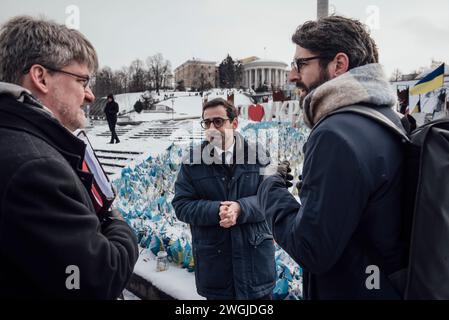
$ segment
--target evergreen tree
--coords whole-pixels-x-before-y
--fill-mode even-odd
[[[243,67],[241,63],[237,61],[234,61],[232,57],[228,54],[226,58],[220,63],[219,68],[219,84],[220,88],[234,88],[239,87],[242,79],[243,71]]]

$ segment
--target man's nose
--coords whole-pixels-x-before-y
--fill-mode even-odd
[[[297,72],[296,68],[294,68],[290,71],[288,79],[290,81],[288,82],[293,82],[297,83],[296,82],[300,81],[300,75],[298,71]]]
[[[210,123],[209,129],[218,129],[215,125],[213,121]]]
[[[93,102],[95,99],[95,97],[90,87],[86,87],[85,90],[85,101],[89,103],[93,103]]]

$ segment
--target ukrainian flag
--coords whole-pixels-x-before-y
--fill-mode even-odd
[[[444,63],[417,83],[414,87],[410,89],[410,94],[413,95],[424,94],[432,91],[438,88],[443,86],[444,80],[444,75],[445,67]]]
[[[417,113],[421,113],[421,101],[419,100],[417,104],[412,111],[412,114]]]

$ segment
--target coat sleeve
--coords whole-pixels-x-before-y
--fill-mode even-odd
[[[265,215],[260,208],[259,204],[257,200],[257,192],[254,196],[250,196],[242,198],[236,201],[240,204],[241,210],[240,215],[237,220],[237,224],[254,223],[265,221]],[[263,180],[263,175],[260,175],[257,188],[259,188]],[[260,166],[262,168],[268,167],[269,163]],[[267,159],[271,158],[267,151],[266,154]]]
[[[330,131],[314,132],[308,142],[303,171],[303,185],[301,193],[301,206],[286,188],[280,177],[272,176],[266,179],[262,184],[258,193],[258,203],[266,215],[268,223],[271,227],[275,238],[279,245],[284,249],[306,270],[312,273],[318,274],[326,272],[336,263],[354,232],[368,199],[367,183],[363,173],[363,166],[358,160],[352,148],[345,139]]]
[[[175,195],[172,201],[172,204],[175,210],[175,213],[179,220],[192,225],[203,226],[218,226],[220,221],[219,216],[220,201],[214,201],[201,199],[197,193],[190,177],[187,171],[186,165],[182,164],[175,183]]]
[[[265,216],[259,208],[257,200],[257,195],[245,197],[238,200],[237,202],[240,204],[241,210],[240,216],[238,217],[237,224],[254,223],[261,222],[265,220]]]
[[[71,299],[116,299],[128,282],[138,257],[137,242],[135,234],[125,222],[116,219],[101,226],[96,214],[83,202],[86,196],[74,182],[78,177],[67,164],[53,158],[41,158],[28,161],[20,167],[8,183],[2,209],[2,220],[0,226],[0,240],[2,244],[2,255],[9,257],[12,263],[18,266],[35,281],[35,285],[46,290],[48,295]],[[67,283],[77,284],[75,278],[79,274],[79,288],[68,288]]]

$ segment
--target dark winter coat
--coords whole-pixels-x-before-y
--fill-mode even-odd
[[[258,194],[259,205],[265,212],[277,243],[291,255],[304,269],[304,297],[310,299],[399,299],[399,295],[393,288],[387,276],[404,267],[406,262],[406,246],[402,240],[401,199],[402,186],[403,146],[400,138],[375,121],[357,114],[330,114],[346,106],[369,105],[383,113],[400,127],[399,117],[391,109],[397,99],[380,65],[369,64],[354,69],[325,83],[310,93],[304,100],[304,117],[308,125],[314,128],[304,148],[303,185],[300,195],[301,206],[285,188],[279,177],[274,176],[265,180],[260,187]]]
[[[106,116],[108,123],[113,123],[114,125],[117,121],[117,115],[119,111],[119,107],[117,103],[113,99],[111,102],[107,102],[105,108],[104,107],[104,112]]]
[[[47,298],[78,299],[114,299],[122,292],[130,277],[138,257],[136,238],[133,232],[125,222],[117,220],[110,220],[101,224],[95,212],[86,188],[90,189],[92,181],[91,174],[80,171],[85,149],[84,143],[73,135],[56,120],[41,108],[20,102],[11,96],[2,94],[0,98],[0,283],[0,297],[29,298],[36,299]],[[80,277],[79,289],[67,290],[66,283],[77,283],[68,277],[76,274],[69,266],[77,266]]]
[[[322,122],[310,137],[305,147],[305,158],[303,172],[303,188],[301,192],[301,205],[292,197],[278,177],[273,176],[264,181],[258,193],[261,207],[265,208],[268,220],[273,229],[276,241],[304,268],[304,294],[306,299],[398,299],[399,295],[395,292],[386,276],[404,266],[404,245],[399,241],[401,232],[401,182],[402,148],[400,140],[382,126],[359,115],[349,114],[333,115]],[[367,270],[367,266],[378,265],[380,272],[380,289],[367,290],[366,282],[372,271]]]
[[[259,163],[249,164],[247,154],[255,155],[255,151],[241,136],[237,134],[235,151],[245,145],[245,158],[237,157],[237,161],[245,164],[236,164],[233,168],[228,170],[226,166],[221,164],[182,164],[175,186],[175,196],[172,202],[177,216],[182,221],[190,224],[192,234],[197,292],[201,295],[213,299],[257,299],[271,293],[275,284],[275,267],[273,238],[262,213],[258,208],[256,196],[259,185],[263,178],[260,171],[263,166]],[[238,201],[242,210],[235,226],[228,229],[220,227],[219,209],[221,201]],[[202,150],[207,149],[206,153],[214,152],[210,144],[201,145]],[[234,152],[234,156],[239,153]]]

